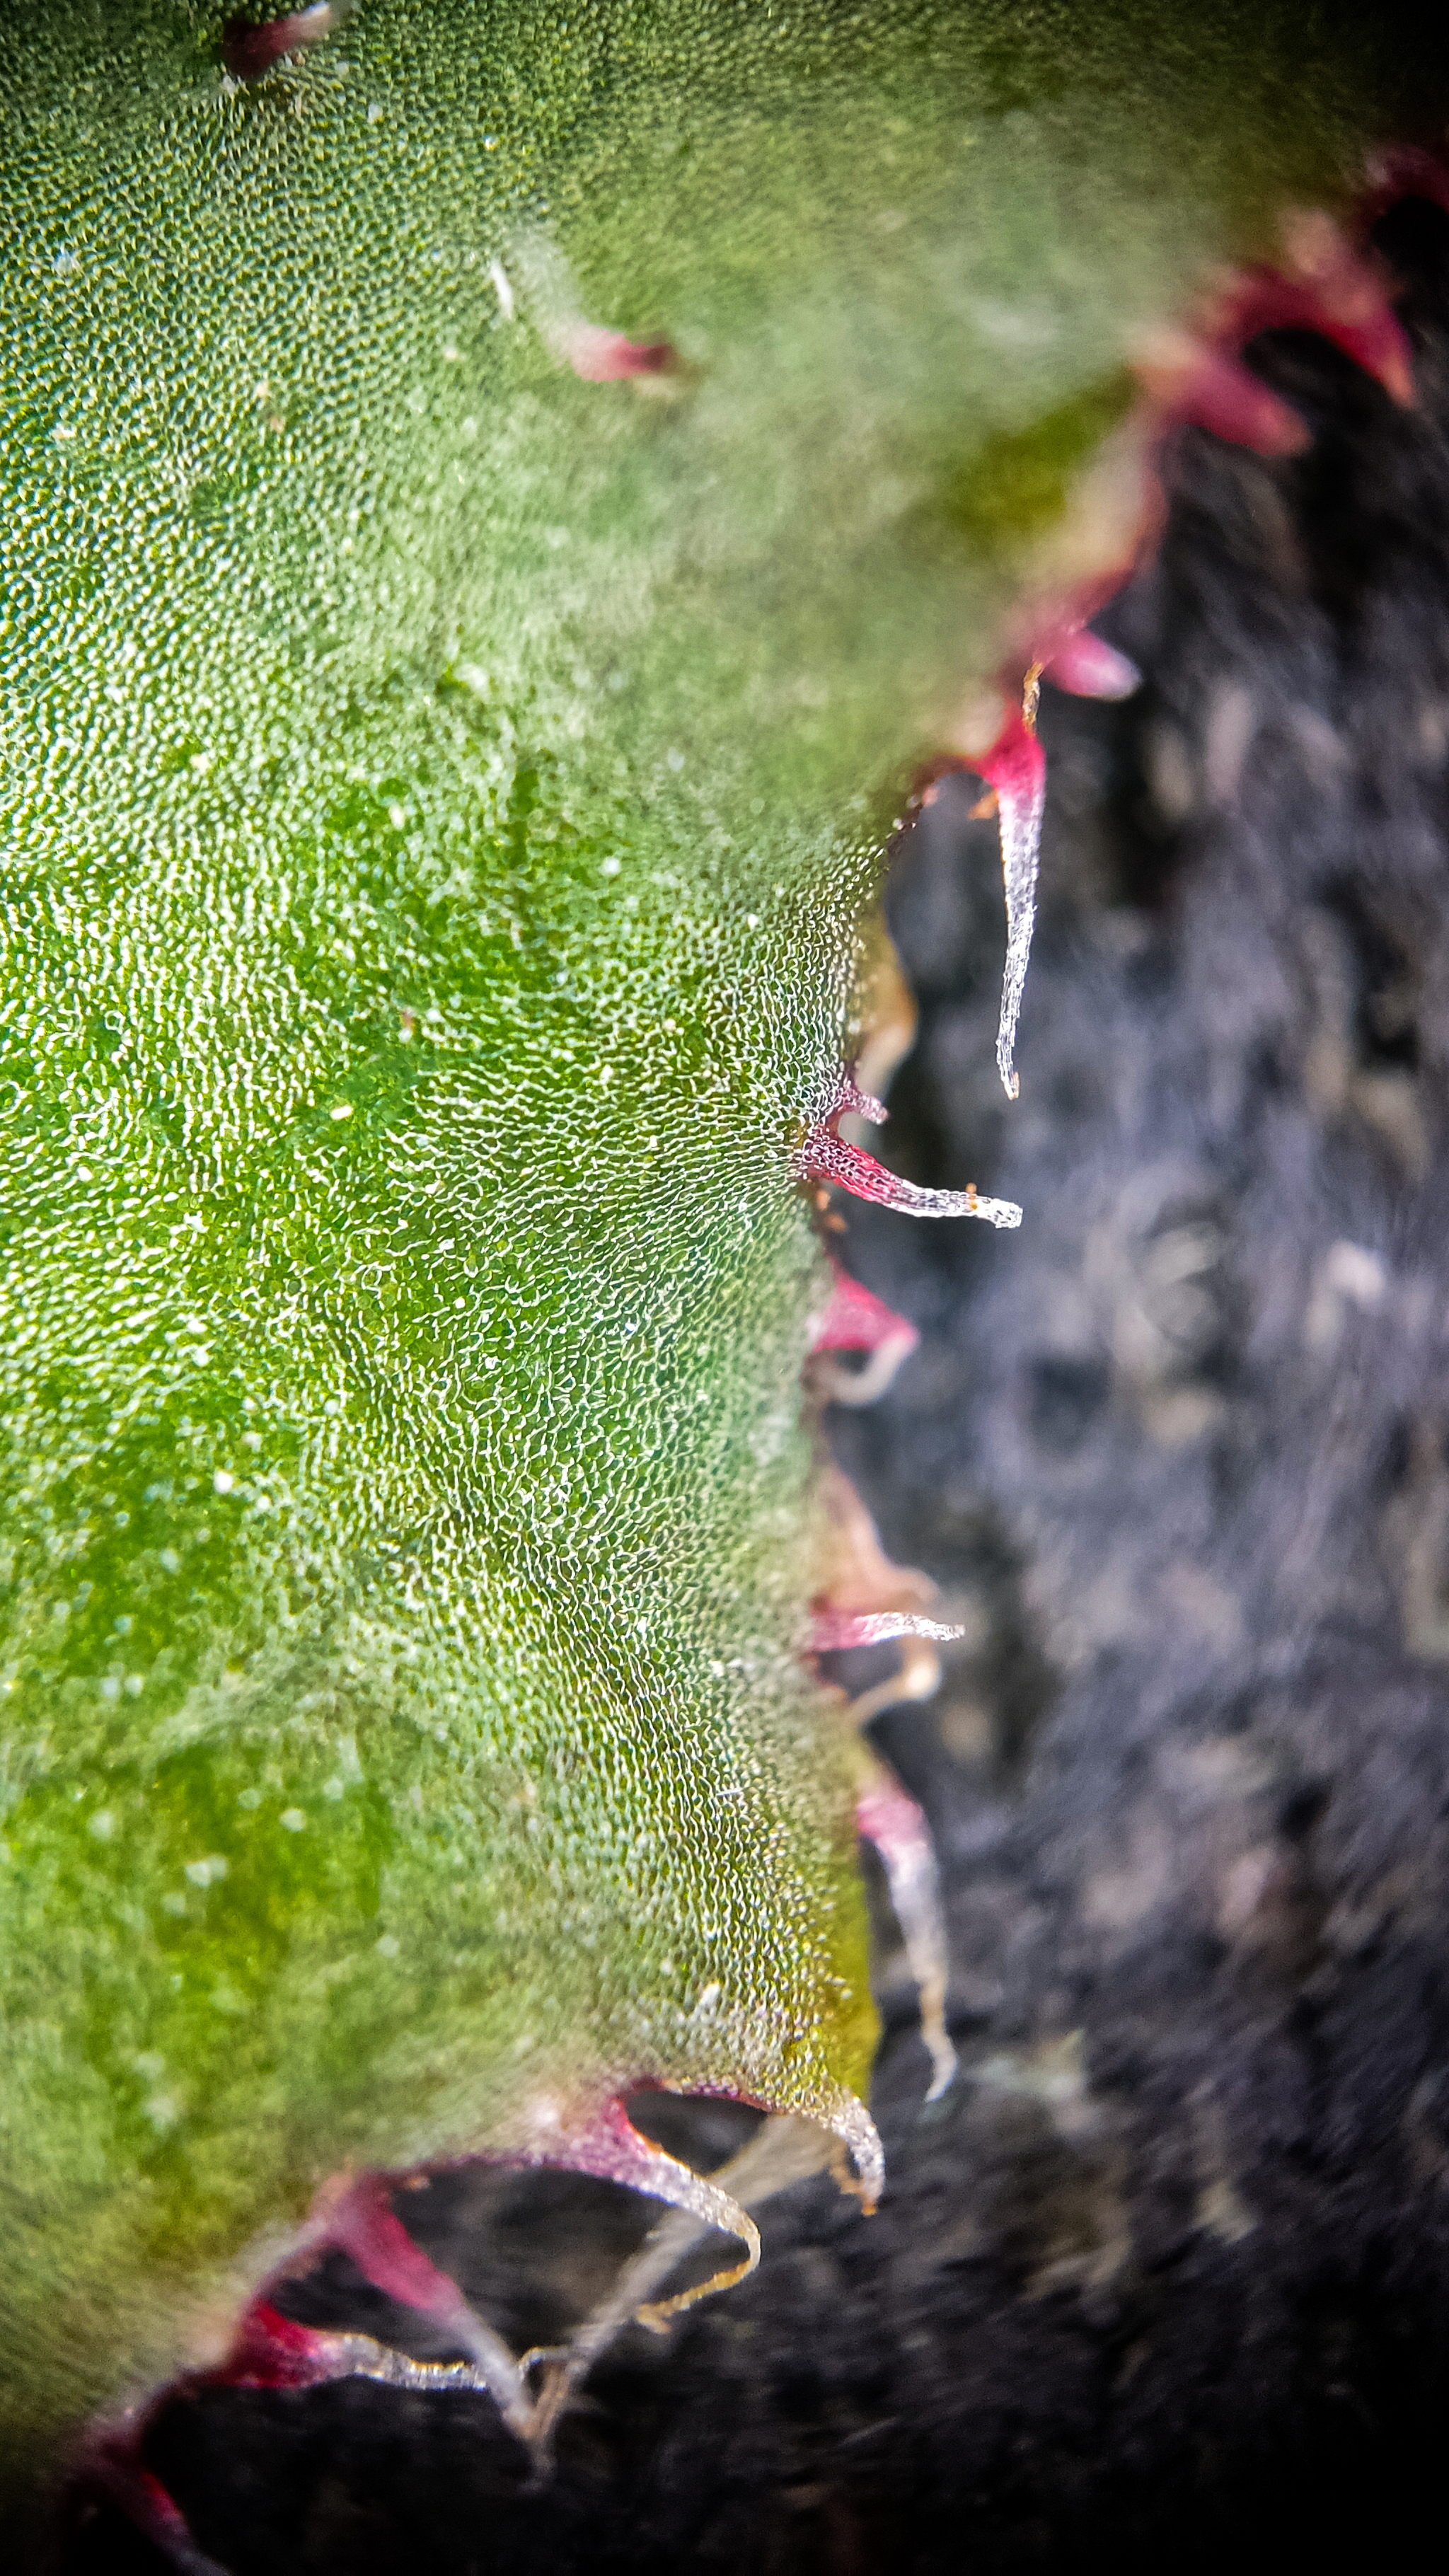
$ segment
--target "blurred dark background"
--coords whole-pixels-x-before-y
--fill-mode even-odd
[[[1418,351],[1419,408],[1404,413],[1322,341],[1272,334],[1252,358],[1314,427],[1304,458],[1266,462],[1187,432],[1171,458],[1171,519],[1160,557],[1103,624],[1147,676],[1125,706],[1043,702],[1051,781],[1041,924],[1022,1025],[1022,1100],[1008,1109],[992,1061],[1002,930],[995,831],[952,784],[906,838],[891,882],[890,921],[922,1014],[882,1150],[917,1179],[1005,1191],[1028,1212],[1016,1238],[845,1206],[844,1258],[921,1327],[922,1345],[878,1407],[831,1414],[830,1434],[896,1558],[926,1568],[966,1632],[933,1702],[884,1711],[872,1731],[933,1822],[947,1890],[959,2082],[929,2109],[911,1984],[878,1886],[878,1984],[887,2029],[874,2098],[890,2161],[887,2200],[868,2224],[822,2177],[766,2208],[762,2272],[661,2340],[626,2332],[563,2427],[554,2481],[539,2492],[484,2400],[344,2384],[301,2397],[234,2390],[175,2403],[151,2445],[204,2546],[242,2576],[572,2576],[572,2571],[759,2570],[761,2576],[1215,2566],[1227,2551],[1378,2557],[1436,2521],[1449,2346],[1449,219],[1413,200],[1379,228]],[[420,2230],[506,2329],[547,2338],[599,2292],[650,2214],[602,2185],[488,2176],[434,2185]],[[421,2340],[339,2264],[307,2286],[299,2311]],[[104,2515],[76,2539],[70,2569],[134,2576],[160,2562]],[[750,2115],[689,2112],[701,2161],[727,2154]]]

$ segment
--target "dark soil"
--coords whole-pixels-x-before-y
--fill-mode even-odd
[[[1419,349],[1420,409],[1404,414],[1323,343],[1282,334],[1254,354],[1318,433],[1304,459],[1266,463],[1193,433],[1180,443],[1166,544],[1110,625],[1148,677],[1125,707],[1045,706],[1051,785],[1041,929],[1021,1030],[1022,1101],[1007,1109],[992,1064],[1002,924],[993,831],[949,788],[908,838],[891,887],[893,929],[922,1006],[919,1045],[896,1081],[886,1152],[919,1179],[1007,1191],[1028,1210],[1019,1238],[845,1208],[849,1263],[921,1325],[923,1344],[882,1404],[831,1423],[894,1556],[928,1569],[967,1630],[936,1701],[879,1718],[877,1739],[932,1817],[948,1891],[962,2081],[929,2110],[911,1989],[884,1909],[879,1976],[887,2033],[875,2088],[891,2183],[869,2224],[822,2179],[770,2206],[760,2275],[657,2342],[632,2329],[596,2373],[542,2492],[480,2399],[404,2397],[356,2381],[303,2397],[222,2392],[172,2406],[152,2444],[203,2545],[242,2576],[570,2576],[577,2569],[855,2576],[1220,2565],[1226,2551],[1329,2561],[1393,2554],[1415,2515],[1438,2528],[1438,2441],[1449,2393],[1449,222],[1411,203],[1382,227]],[[491,2180],[434,2187],[423,2226],[505,2327],[547,2335],[639,2234],[637,2207],[602,2186]],[[115,2523],[94,2522],[71,2565],[114,2576],[155,2564]],[[409,2330],[340,2271],[311,2289],[312,2313]],[[727,2150],[741,2116],[718,2111],[695,2134],[700,2154]]]

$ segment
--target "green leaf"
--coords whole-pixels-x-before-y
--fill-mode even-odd
[[[1142,9],[660,5],[384,0],[251,87],[221,79],[218,10],[118,0],[104,9],[36,6],[0,33],[4,249],[0,270],[0,606],[5,816],[0,1465],[5,1578],[0,1789],[0,2478],[23,2490],[86,2412],[173,2368],[331,2171],[508,2147],[635,2079],[725,2088],[839,2124],[866,2080],[872,2031],[844,1749],[799,1660],[817,1547],[797,1380],[821,1269],[787,1145],[832,1099],[860,930],[899,786],[993,659],[1021,553],[1112,413],[1130,328],[1171,310],[1208,257],[1261,236],[1269,207],[1327,183],[1375,112],[1357,56],[1301,61],[1264,12],[1205,8],[1187,39]],[[638,382],[581,382],[559,354],[582,321],[671,341],[681,365]]]

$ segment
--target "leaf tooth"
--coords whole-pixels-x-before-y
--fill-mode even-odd
[[[937,1642],[958,1641],[966,1632],[961,1625],[933,1620],[919,1613],[897,1610],[874,1612],[847,1612],[822,1607],[813,1614],[811,1630],[812,1653],[840,1652],[903,1638],[922,1638]]]
[[[934,2101],[947,2091],[958,2070],[957,2056],[946,2026],[945,2011],[948,1972],[948,1951],[936,1855],[925,1813],[881,1768],[860,1792],[855,1810],[858,1830],[880,1855],[918,1996],[922,2038],[932,2059],[932,2079],[925,2100]]]
[[[926,1218],[977,1217],[999,1228],[1015,1228],[1021,1224],[1020,1206],[980,1194],[973,1184],[959,1191],[923,1187],[892,1172],[868,1154],[838,1137],[826,1119],[814,1123],[796,1150],[795,1167],[802,1180],[838,1185],[861,1199],[910,1215]]]
[[[311,0],[313,4],[259,26],[240,19],[231,19],[222,30],[221,51],[224,68],[232,80],[248,83],[262,78],[292,53],[327,39],[350,13],[349,0]]]

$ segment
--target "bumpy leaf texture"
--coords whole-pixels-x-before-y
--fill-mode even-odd
[[[838,1101],[859,932],[905,786],[998,663],[1012,584],[1126,399],[1130,335],[1178,308],[1209,257],[1265,239],[1276,209],[1344,181],[1375,110],[1365,65],[1339,49],[1308,65],[1262,10],[1149,11],[724,0],[367,0],[351,19],[312,9],[289,50],[176,0],[35,1],[0,32],[3,691],[3,1766],[0,1770],[0,2485],[14,2514],[82,2420],[209,2349],[328,2174],[565,2140],[627,2083],[721,2088],[825,2122],[868,2164],[869,2008],[844,1746],[801,1661],[818,1548],[798,1376],[822,1282],[800,1142]]]

